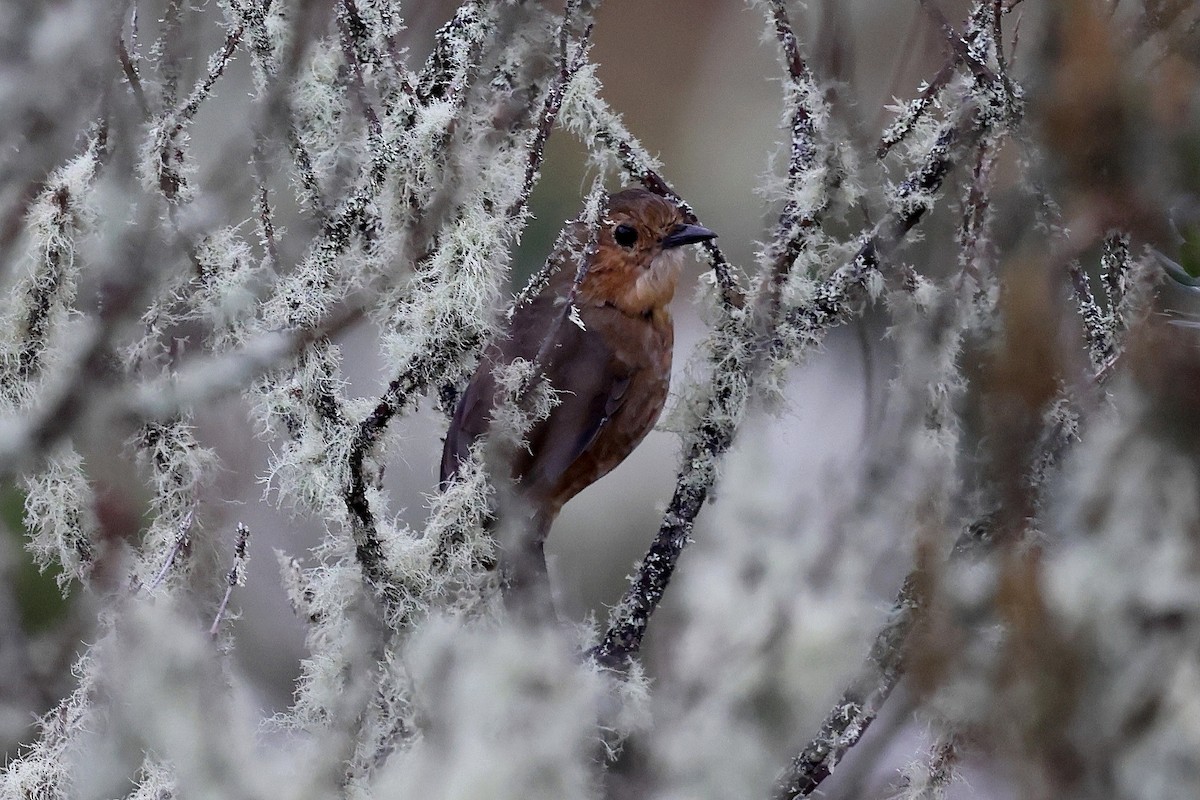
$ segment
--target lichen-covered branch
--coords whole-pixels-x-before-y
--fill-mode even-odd
[[[1192,312],[1198,228],[1194,163],[1197,11],[1187,4],[1082,2],[1023,16],[1020,0],[977,0],[954,27],[933,2],[911,3],[912,41],[946,42],[933,59],[860,49],[892,35],[893,8],[848,20],[838,5],[757,0],[782,107],[759,125],[745,80],[741,13],[597,15],[597,1],[396,3],[391,0],[170,0],[154,3],[63,0],[0,14],[0,277],[0,475],[6,477],[0,571],[13,579],[0,663],[19,677],[0,693],[0,797],[428,798],[522,798],[812,796],[895,771],[897,797],[936,799],[979,764],[1007,795],[1041,797],[1197,796],[1200,679],[1194,661],[1200,482],[1195,425],[1200,369]],[[565,130],[583,142],[590,197],[546,261],[585,258],[615,180],[640,183],[723,235],[701,249],[709,267],[696,290],[707,329],[674,393],[682,456],[660,528],[604,629],[527,619],[502,602],[493,511],[507,502],[484,450],[435,494],[427,468],[439,417],[417,413],[422,400],[447,405],[510,310],[542,284],[512,293],[507,282],[536,199],[571,191],[550,138]],[[569,296],[534,361],[501,373],[495,447],[515,446],[554,402],[534,376],[571,308]],[[694,33],[680,79],[647,81],[643,97],[672,93],[654,155],[632,134],[652,127],[642,110],[609,105],[597,77],[626,82]],[[278,552],[284,588],[304,631],[302,655],[262,602],[265,579],[247,559],[248,528]],[[884,131],[868,129],[859,113],[891,67],[912,91]],[[715,140],[724,146],[699,195],[684,199],[668,177]],[[771,174],[755,181],[738,147],[779,122]],[[910,554],[914,565],[883,619],[873,590]],[[292,699],[269,721],[250,698],[269,685]],[[864,357],[845,359],[837,326],[855,322]],[[30,567],[46,569],[65,597],[44,603]],[[713,536],[691,538],[718,486]],[[661,634],[650,683],[639,658]],[[679,612],[668,620],[656,609],[668,591]],[[885,764],[904,748],[920,763]]]
[[[247,552],[249,536],[249,530],[243,523],[237,523],[233,563],[226,577],[226,587],[209,630],[209,635],[215,638],[218,634],[230,600],[235,587],[245,585],[248,557]]]
[[[877,634],[863,665],[852,679],[810,743],[791,762],[778,780],[773,796],[777,800],[790,800],[810,796],[833,771],[842,758],[861,738],[893,691],[904,672],[904,648],[918,620],[922,601],[918,589],[920,576],[909,574],[891,611],[888,622]]]

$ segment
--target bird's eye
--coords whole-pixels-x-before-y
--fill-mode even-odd
[[[631,226],[627,224],[620,224],[614,229],[613,234],[615,241],[623,247],[631,247],[636,243],[638,236],[637,231]]]

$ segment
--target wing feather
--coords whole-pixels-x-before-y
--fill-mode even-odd
[[[521,481],[522,491],[538,497],[551,494],[570,467],[590,449],[622,405],[633,373],[616,358],[601,336],[568,323],[558,327],[558,341],[548,354],[545,372],[552,387],[560,392],[558,406],[528,434],[528,451],[520,455],[514,464],[513,477]],[[542,296],[513,315],[510,337],[490,347],[460,400],[446,439],[441,466],[441,479],[444,486],[457,472],[460,462],[465,460],[474,441],[486,433],[497,397],[493,371],[497,364],[507,364],[520,357],[532,361],[540,350],[549,320],[555,311],[553,297]]]

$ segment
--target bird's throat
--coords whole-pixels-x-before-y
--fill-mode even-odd
[[[648,268],[635,267],[634,275],[615,271],[597,275],[589,293],[599,304],[610,304],[629,316],[644,316],[665,308],[673,297],[682,268],[682,253],[677,249],[672,248],[660,252],[650,263]]]

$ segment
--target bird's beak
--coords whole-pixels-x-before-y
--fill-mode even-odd
[[[678,224],[672,230],[662,241],[662,248],[670,248],[710,240],[717,237],[716,233],[702,226],[693,224]]]

